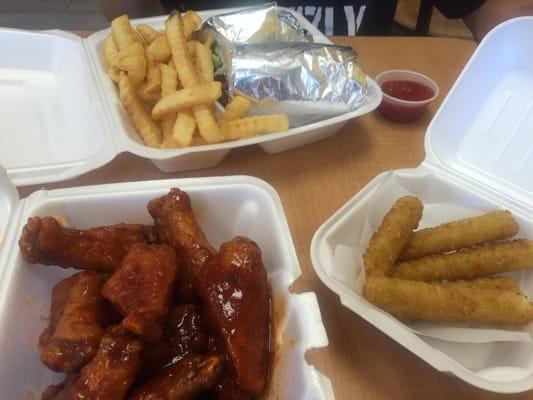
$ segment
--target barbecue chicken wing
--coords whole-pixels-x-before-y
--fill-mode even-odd
[[[79,230],[62,227],[54,217],[30,217],[24,227],[19,243],[23,257],[29,262],[63,267],[98,271],[111,274],[120,264],[122,260],[133,244],[145,242],[155,242],[155,237],[151,227],[142,225],[129,225],[125,224],[93,228],[86,230]]]
[[[190,355],[180,361],[161,370],[157,376],[146,383],[134,392],[129,400],[191,400],[201,393],[212,387],[219,375],[221,370],[221,359],[217,356]]]
[[[84,365],[90,361],[97,351],[100,341],[105,331],[105,324],[108,318],[108,312],[103,298],[100,292],[105,280],[99,273],[92,271],[83,271],[61,281],[53,287],[51,306],[51,319],[49,325],[40,335],[39,342],[41,349],[41,361],[52,370],[60,372],[72,372],[77,371]]]
[[[252,394],[259,394],[264,388],[269,376],[271,328],[271,293],[265,268],[262,263],[260,248],[252,241],[243,237],[236,237],[231,241],[222,245],[219,251],[204,268],[198,271],[196,283],[208,323],[213,326],[224,341],[230,365],[239,388]]]
[[[90,363],[84,367],[78,377],[69,383],[64,383],[57,387],[49,387],[45,392],[47,400],[120,400],[124,399],[134,379],[140,364],[140,356],[142,348],[141,342],[133,338],[120,326],[114,326],[103,337],[97,353]]]
[[[143,353],[143,365],[138,375],[138,380],[143,381],[153,376],[161,369],[177,362],[186,356],[193,353],[200,354],[206,353],[209,339],[207,333],[203,331],[199,311],[194,305],[183,304],[172,306],[166,318],[164,332],[162,338],[158,341],[154,343],[148,343],[144,346]]]
[[[118,269],[107,281],[103,287],[102,292],[103,296],[112,303],[121,315],[125,317],[121,324],[128,330],[149,341],[154,341],[159,339],[163,331],[163,318],[168,312],[170,301],[174,291],[177,272],[176,261],[174,250],[167,245],[147,244],[134,244]]]
[[[193,213],[190,199],[187,193],[179,189],[173,188],[167,195],[151,200],[148,204],[148,210],[154,220],[154,229],[161,241],[168,244],[175,249],[177,257],[183,264],[183,271],[178,290],[184,299],[191,300],[195,299],[194,286],[195,275],[207,262],[215,252],[215,249],[211,246],[198,224]]]

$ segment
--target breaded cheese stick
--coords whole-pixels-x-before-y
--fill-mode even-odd
[[[441,282],[428,282],[431,283],[438,283],[458,285],[462,285],[466,287],[483,289],[487,289],[510,290],[519,293],[519,288],[515,280],[509,277],[503,276],[497,276],[495,277],[481,278],[470,280],[447,281]]]
[[[384,217],[377,231],[373,234],[363,257],[366,273],[368,275],[387,275],[396,261],[398,256],[411,237],[413,230],[417,228],[420,219],[422,215],[423,206],[421,202],[418,198],[411,196],[404,196],[396,201],[392,207]]]
[[[422,257],[428,255],[441,253],[503,239],[513,236],[518,232],[519,227],[509,211],[496,211],[476,217],[468,218],[450,222],[434,227],[427,228],[414,232],[409,242],[403,250],[399,257],[399,261],[405,261]]]
[[[397,264],[390,275],[395,278],[421,281],[434,281],[468,279],[487,276],[503,272],[529,268],[533,268],[533,241],[521,239],[509,242],[486,245],[449,254],[433,255]]]
[[[376,276],[367,277],[363,295],[369,302],[402,320],[415,320],[461,322],[482,323],[508,325],[523,324],[533,320],[533,307],[524,296],[508,290],[475,288],[461,284],[450,283],[444,284],[419,282]]]

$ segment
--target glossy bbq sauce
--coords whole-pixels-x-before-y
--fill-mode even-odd
[[[417,82],[405,80],[391,80],[393,81],[388,81],[382,84],[382,88],[383,92],[395,98],[403,100],[412,101],[419,101],[426,100],[432,97],[434,94],[433,90],[430,88]]]

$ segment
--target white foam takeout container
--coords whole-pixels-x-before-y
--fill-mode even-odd
[[[310,292],[299,294],[289,293],[289,287],[301,273],[297,257],[281,202],[275,190],[265,182],[255,178],[243,176],[133,182],[35,192],[26,199],[19,200],[15,190],[0,167],[0,210],[9,210],[0,214],[0,228],[5,234],[0,246],[0,350],[0,399],[30,398],[32,391],[36,396],[50,383],[59,381],[63,375],[52,373],[39,360],[38,338],[41,331],[47,327],[52,287],[62,279],[73,274],[77,270],[28,264],[21,256],[18,245],[18,239],[28,216],[64,216],[71,226],[81,228],[125,222],[153,224],[145,206],[149,200],[167,193],[172,186],[182,188],[190,194],[196,216],[207,237],[215,247],[237,235],[244,235],[257,242],[261,249],[273,293],[276,346],[276,359],[268,399],[305,399],[332,400],[334,397],[330,381],[306,362],[304,355],[308,349],[327,346],[328,341],[315,294]]]
[[[425,140],[426,158],[418,168],[384,172],[375,178],[322,225],[314,235],[311,246],[312,263],[321,280],[340,297],[341,303],[438,370],[448,372],[473,385],[490,391],[506,393],[526,391],[533,388],[533,323],[518,330],[523,340],[516,339],[493,341],[482,335],[475,335],[477,327],[467,326],[466,331],[473,335],[456,340],[415,334],[412,328],[367,302],[359,293],[354,264],[340,271],[335,250],[341,248],[365,248],[372,233],[398,197],[409,194],[419,197],[425,205],[420,228],[501,208],[510,210],[520,225],[519,237],[533,238],[533,44],[533,17],[523,17],[506,22],[493,30],[481,43],[447,96],[428,128]],[[533,270],[514,273],[524,293],[533,301]],[[453,334],[457,326],[445,324],[440,326]]]
[[[76,35],[62,31],[33,32],[0,28],[0,120],[3,132],[0,136],[0,162],[7,170],[9,177],[16,186],[36,184],[68,179],[97,168],[109,162],[120,152],[129,152],[152,161],[163,172],[174,172],[215,166],[233,148],[257,144],[267,153],[281,152],[332,136],[349,120],[376,109],[381,100],[381,88],[369,77],[370,94],[365,103],[356,110],[318,122],[291,129],[283,133],[274,133],[230,142],[177,149],[158,149],[145,146],[142,142],[120,102],[116,86],[107,75],[103,53],[103,42],[111,29],[99,31],[84,39]],[[290,10],[318,42],[331,43],[328,39],[300,14]],[[166,16],[133,20],[132,25],[145,23],[162,30]],[[204,19],[228,10],[198,12]]]

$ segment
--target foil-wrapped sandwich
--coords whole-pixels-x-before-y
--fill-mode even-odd
[[[358,65],[356,54],[351,48],[331,45],[298,42],[294,43],[279,42],[248,45],[237,45],[233,47],[226,73],[230,97],[239,94],[252,99],[256,104],[250,113],[258,114],[287,113],[292,127],[303,125],[356,109],[364,102],[367,94],[366,77]]]
[[[227,13],[214,16],[206,20],[203,24],[201,31],[201,35],[207,35],[212,36],[221,46],[230,45],[234,43],[257,43],[285,41],[290,42],[307,41],[312,39],[302,27],[295,16],[287,10],[277,7],[276,3],[272,2],[261,6],[247,8],[234,12]]]
[[[328,118],[354,110],[363,104],[369,93],[366,76],[359,65],[357,55],[352,48],[313,42],[313,38],[303,29],[295,16],[290,12],[271,3],[266,6],[258,7],[212,17],[205,21],[199,35],[204,39],[209,36],[213,38],[216,73],[217,78],[223,81],[226,95],[229,100],[238,95],[245,97],[254,104],[249,113],[254,115],[278,113],[288,114],[291,127],[296,127]]]

